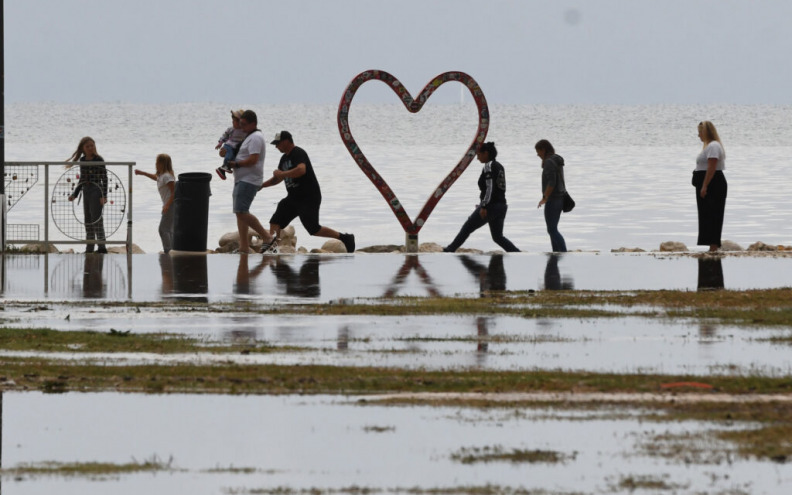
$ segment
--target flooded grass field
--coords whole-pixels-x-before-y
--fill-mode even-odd
[[[690,256],[571,253],[559,258],[537,255],[400,256],[390,255],[251,257],[243,264],[237,255],[202,256],[164,277],[161,256],[103,256],[102,266],[82,255],[7,256],[0,326],[0,389],[2,432],[0,491],[7,494],[47,493],[348,494],[372,493],[483,494],[657,493],[782,494],[792,485],[792,292],[788,287],[790,257],[728,257],[702,268],[700,259]]]

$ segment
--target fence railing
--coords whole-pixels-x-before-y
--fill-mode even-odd
[[[5,241],[0,243],[0,247],[4,252],[6,244],[39,244],[48,252],[53,244],[78,245],[125,245],[129,254],[132,247],[132,178],[135,162],[57,162],[35,161],[31,162],[5,162],[4,178],[5,190],[2,207],[2,229]],[[113,167],[127,167],[126,183],[113,171]],[[122,226],[126,218],[126,232],[122,241],[116,233],[124,233]],[[36,201],[42,201],[43,208],[35,206]],[[43,184],[41,184],[40,171],[43,166]],[[43,226],[43,240],[40,234]]]

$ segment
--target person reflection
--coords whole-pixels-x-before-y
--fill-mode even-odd
[[[100,254],[86,253],[85,256],[83,278],[83,297],[88,298],[105,298],[105,286],[103,282],[103,274],[104,256]]]
[[[284,289],[286,294],[299,297],[314,298],[320,296],[319,265],[322,259],[317,256],[310,256],[305,259],[300,267],[299,271],[295,271],[283,257],[279,256],[272,268],[278,282]]]
[[[173,293],[179,295],[176,297],[184,297],[194,301],[201,300],[208,302],[208,297],[195,297],[207,295],[209,289],[207,269],[207,255],[203,253],[183,253],[175,254],[171,251],[172,274],[173,286]]]
[[[347,351],[349,347],[349,337],[350,331],[348,325],[343,325],[338,329],[337,344],[337,351]]]
[[[174,289],[173,274],[173,266],[171,256],[165,253],[160,253],[159,258],[159,263],[161,271],[162,281],[161,292],[164,296],[172,293]]]
[[[724,279],[720,257],[711,257],[700,257],[698,260],[698,290],[715,290],[724,288]]]
[[[544,290],[574,290],[574,283],[571,277],[566,276],[562,277],[558,266],[558,264],[561,254],[551,253],[548,257],[544,275]]]
[[[478,366],[483,366],[485,363],[488,350],[489,338],[488,319],[485,317],[477,317],[476,321],[477,327],[477,347],[476,360]]]
[[[254,281],[263,271],[266,267],[271,266],[275,261],[273,256],[262,256],[258,264],[252,269],[249,268],[249,255],[246,253],[240,253],[239,258],[239,263],[233,290],[235,294],[248,295],[255,293],[251,286],[251,281]]]
[[[435,283],[420,263],[419,255],[405,255],[405,260],[383,295],[383,297],[388,298],[394,297],[397,293],[400,287],[404,285],[407,278],[413,270],[415,271],[431,296],[440,297],[440,293],[437,289]]]
[[[488,266],[479,262],[469,255],[464,254],[459,256],[460,260],[465,267],[479,282],[480,294],[482,298],[490,291],[501,291],[506,290],[506,275],[503,263],[504,258],[502,254],[495,254],[491,255]]]

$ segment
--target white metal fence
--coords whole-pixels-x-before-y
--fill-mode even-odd
[[[0,243],[0,249],[5,250],[6,244],[40,244],[49,252],[51,245],[59,244],[72,245],[86,244],[107,245],[125,245],[127,252],[131,253],[132,239],[132,178],[135,162],[5,162],[5,195],[2,199],[2,228],[5,242]],[[89,218],[86,203],[87,196],[98,192],[105,201],[98,216]],[[104,166],[106,171],[93,172],[92,168]],[[119,177],[124,175],[122,167],[126,167],[126,181]],[[90,177],[81,176],[82,172],[88,170]],[[126,218],[126,230],[121,229]],[[113,171],[114,168],[120,172],[120,176]]]

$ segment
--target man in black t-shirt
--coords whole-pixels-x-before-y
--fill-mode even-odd
[[[302,224],[310,235],[338,239],[342,242],[349,253],[353,253],[355,249],[354,234],[340,233],[327,227],[321,226],[319,222],[319,211],[322,198],[320,188],[310,160],[306,152],[302,148],[295,146],[291,134],[287,131],[282,131],[276,134],[272,144],[283,153],[277,169],[273,171],[273,176],[264,182],[261,187],[269,187],[285,181],[287,196],[279,202],[275,212],[270,220],[270,232],[279,237],[280,231],[287,226],[294,218],[299,217]]]

